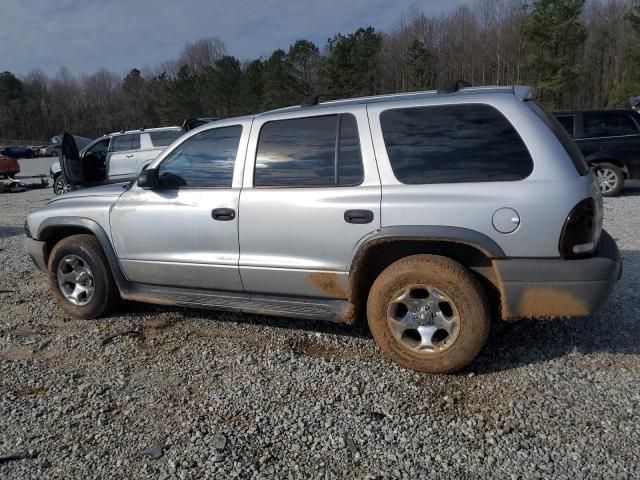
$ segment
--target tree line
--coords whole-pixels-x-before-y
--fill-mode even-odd
[[[321,47],[308,40],[298,40],[286,50],[276,49],[269,57],[242,61],[229,54],[223,42],[214,37],[187,44],[178,58],[150,67],[135,68],[123,76],[105,69],[91,74],[73,75],[66,67],[50,77],[37,70],[21,77],[9,72],[0,73],[0,138],[44,139],[64,131],[91,137],[123,129],[181,124],[186,117],[203,116],[222,118],[252,113],[300,103],[306,96],[319,95],[320,100],[438,88],[450,80],[464,79],[475,85],[529,84],[536,87],[538,99],[551,109],[589,108],[626,106],[630,97],[640,95],[640,2],[636,0],[479,0],[445,14],[429,15],[415,7],[406,12],[388,32],[376,31],[373,27],[361,28],[352,33],[335,35]]]

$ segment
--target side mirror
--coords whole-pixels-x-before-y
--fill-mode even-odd
[[[137,178],[137,184],[140,188],[147,189],[154,189],[158,187],[159,183],[158,171],[155,169],[145,169],[141,171]]]

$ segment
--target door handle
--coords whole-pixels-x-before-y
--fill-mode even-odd
[[[125,156],[127,157],[125,158],[131,158],[135,155],[131,154],[129,154]]]
[[[373,222],[374,215],[372,211],[368,210],[347,210],[344,214],[344,218],[347,223],[360,224],[367,224]]]
[[[217,208],[212,211],[212,219],[220,221],[230,221],[235,219],[235,210],[230,208]]]

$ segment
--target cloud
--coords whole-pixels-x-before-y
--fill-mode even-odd
[[[185,43],[205,37],[216,36],[225,42],[228,52],[242,60],[268,55],[276,48],[286,48],[297,39],[306,38],[322,47],[328,38],[339,32],[349,33],[361,26],[371,25],[380,30],[390,29],[413,4],[429,13],[445,11],[468,1],[462,0],[431,0],[416,4],[414,0],[297,0],[236,0],[232,2],[219,0],[68,0],[0,0],[3,23],[0,33],[0,69],[22,74],[38,68],[49,74],[55,73],[63,64],[76,73],[96,71],[103,68],[123,73],[134,67],[154,65],[177,56]]]

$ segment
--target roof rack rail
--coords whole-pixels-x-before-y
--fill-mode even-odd
[[[315,94],[317,95],[311,95],[305,96],[301,104],[301,107],[308,107],[315,106],[319,104],[319,95]]]
[[[447,94],[454,93],[458,91],[463,88],[473,87],[470,82],[463,80],[453,80],[451,81],[447,81],[443,87],[437,90],[437,94]]]

